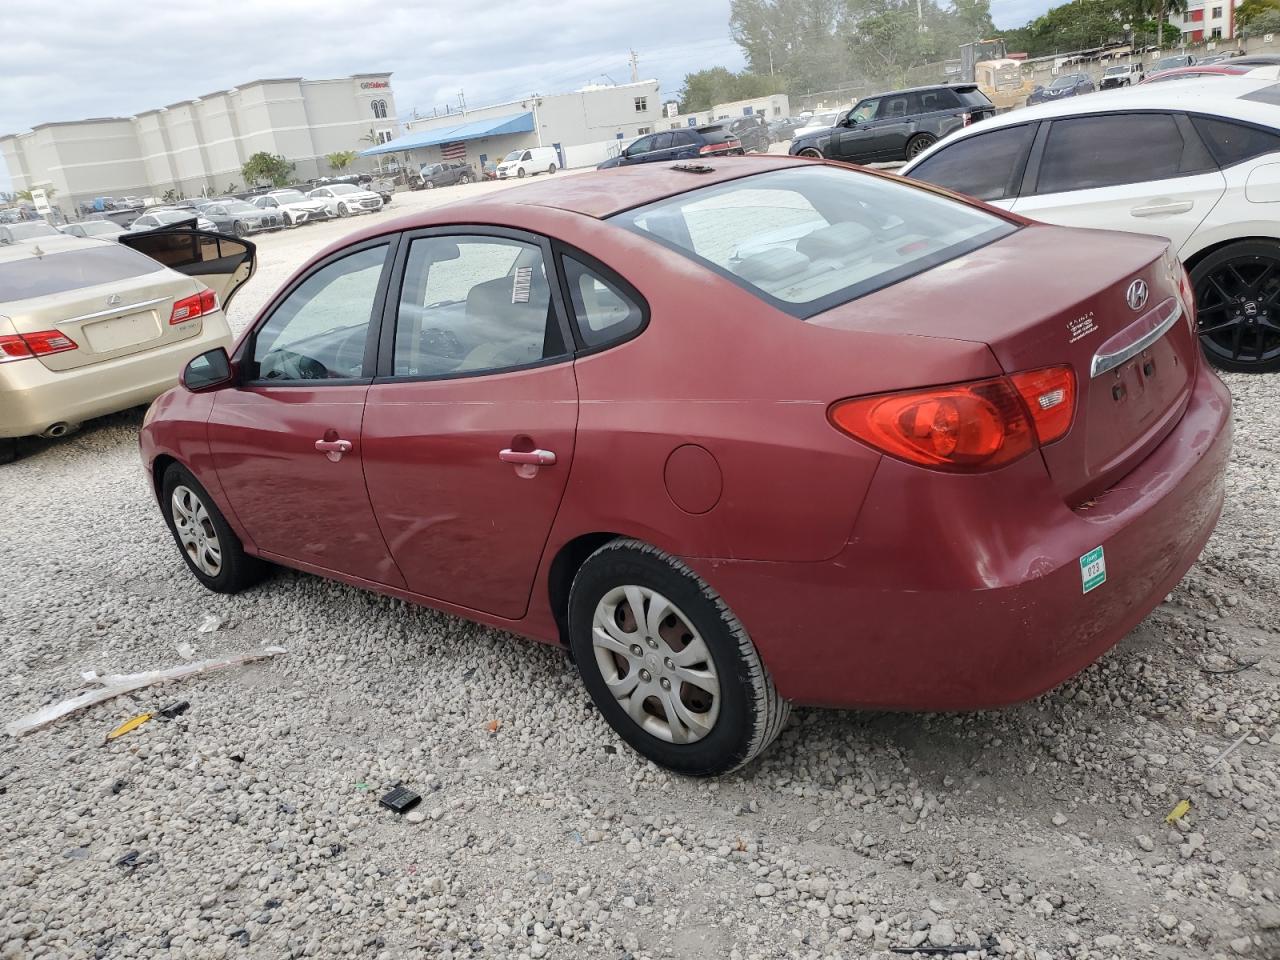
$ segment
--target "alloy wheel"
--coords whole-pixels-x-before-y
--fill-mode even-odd
[[[908,158],[914,158],[937,142],[936,139],[928,135],[920,135],[914,139],[908,144],[907,151]]]
[[[821,152],[813,148],[807,148],[799,152],[799,156],[815,159],[823,159]]]
[[[707,644],[685,614],[668,599],[650,588],[627,584],[608,591],[597,604],[592,621],[592,644],[597,666],[610,691],[632,721],[649,734],[668,743],[684,744],[696,742],[712,732],[719,714],[721,698],[719,677]]]
[[[1214,358],[1238,364],[1262,364],[1280,360],[1280,261],[1265,256],[1242,255],[1222,263],[1200,278],[1195,291],[1197,306],[1197,328],[1203,348]]]
[[[171,499],[171,514],[180,544],[193,564],[208,577],[217,577],[222,568],[222,547],[208,510],[198,495],[185,485],[179,485],[174,489]]]

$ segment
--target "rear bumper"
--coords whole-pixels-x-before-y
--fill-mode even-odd
[[[1025,457],[1023,477],[1008,468],[984,478],[934,475],[888,459],[882,462],[845,551],[830,562],[803,565],[689,558],[688,564],[718,590],[752,635],[783,697],[805,704],[886,709],[980,709],[1027,700],[1062,682],[1096,660],[1153,610],[1196,560],[1216,524],[1224,500],[1224,476],[1231,445],[1230,395],[1207,365],[1202,365],[1187,411],[1174,431],[1139,465],[1088,509],[1072,510],[1044,490],[1043,465]],[[1085,594],[1079,558],[1101,545],[1105,553],[1107,581]],[[999,488],[986,484],[1006,474]]]
[[[200,334],[168,346],[60,372],[50,371],[34,358],[0,365],[0,438],[38,435],[54,424],[65,422],[75,424],[149,402],[176,383],[180,371],[191,358],[219,346],[230,348],[232,339],[224,314],[220,310],[204,317]]]

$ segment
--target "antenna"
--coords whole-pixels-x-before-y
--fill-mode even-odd
[[[634,83],[639,81],[638,59],[638,55],[633,48],[630,53],[631,81]]]

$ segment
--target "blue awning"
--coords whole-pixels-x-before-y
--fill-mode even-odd
[[[508,134],[534,132],[534,123],[532,111],[500,117],[478,120],[445,127],[438,127],[412,132],[403,136],[360,152],[361,157],[398,152],[442,144]]]

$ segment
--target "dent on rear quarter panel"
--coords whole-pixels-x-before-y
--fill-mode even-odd
[[[648,328],[636,339],[576,360],[580,402],[577,444],[570,480],[549,548],[586,532],[624,532],[682,556],[817,562],[837,555],[847,540],[881,455],[831,427],[826,413],[831,403],[850,396],[999,374],[986,345],[937,338],[839,329],[785,315],[739,287],[658,244],[605,223],[577,218],[558,234],[627,277],[647,300],[652,314]],[[722,477],[722,492],[714,507],[701,514],[680,509],[667,488],[663,469],[674,449],[696,443],[714,456]]]

